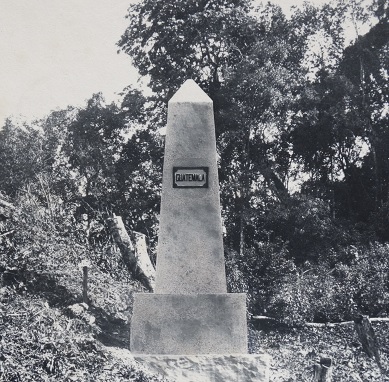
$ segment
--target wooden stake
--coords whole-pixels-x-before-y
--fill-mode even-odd
[[[83,302],[87,304],[88,304],[88,293],[87,289],[88,277],[88,268],[87,266],[83,266]]]
[[[332,380],[332,362],[331,358],[323,357],[320,359],[320,363],[314,365],[314,381],[317,382],[331,382]]]
[[[363,349],[370,358],[374,357],[378,366],[382,371],[382,366],[380,358],[379,349],[379,345],[372,326],[368,316],[363,315],[359,315],[354,321],[355,328],[356,330]]]

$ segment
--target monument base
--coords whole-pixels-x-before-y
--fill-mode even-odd
[[[158,374],[173,381],[188,382],[269,382],[269,367],[270,359],[268,355],[262,354],[243,354],[241,355],[143,355],[134,355],[134,359],[141,364],[151,372]]]
[[[217,294],[176,295],[168,294],[134,294],[133,314],[131,324],[130,349],[133,354],[219,354],[244,354],[248,352],[247,345],[246,294],[228,294]]]

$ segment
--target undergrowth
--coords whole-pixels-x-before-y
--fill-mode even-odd
[[[89,306],[80,302],[81,292],[73,293],[53,279],[37,275],[28,279],[14,270],[14,274],[2,273],[3,284],[0,288],[0,381],[15,382],[34,381],[116,381],[150,382],[163,381],[160,377],[151,375],[130,357],[124,360],[120,357],[115,357],[108,349],[112,346],[119,346],[124,352],[129,344],[129,322],[131,311],[131,293],[134,287],[129,284],[116,282],[96,270],[91,274],[92,281],[91,300]]]

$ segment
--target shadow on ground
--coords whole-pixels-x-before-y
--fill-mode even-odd
[[[0,268],[0,287],[5,286],[10,286],[20,293],[25,293],[44,298],[50,306],[61,309],[66,316],[72,316],[71,311],[67,308],[71,305],[83,302],[81,297],[73,295],[65,286],[58,284],[58,280],[50,274],[40,274],[24,270],[16,269],[8,269]],[[89,308],[87,312],[95,318],[95,324],[99,329],[95,331],[96,339],[106,346],[115,346],[129,349],[130,343],[130,326],[128,321],[118,318],[106,313],[102,308],[89,304]]]
[[[125,348],[129,349],[130,345],[130,326],[128,321],[114,317],[108,314],[102,309],[98,307],[91,305],[89,311],[96,319],[96,325],[102,330],[96,336],[97,340],[98,340],[106,346],[113,346]]]

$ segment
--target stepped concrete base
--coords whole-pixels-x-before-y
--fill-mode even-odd
[[[135,294],[134,299],[133,316],[131,322],[130,350],[134,354],[180,354],[184,355],[193,354],[247,354],[246,294],[225,294],[174,295],[168,294]]]
[[[269,367],[270,359],[268,355],[262,354],[243,354],[241,355],[189,355],[185,356],[179,355],[135,355],[134,359],[141,364],[151,372],[162,375],[164,377],[179,382],[269,382]]]

